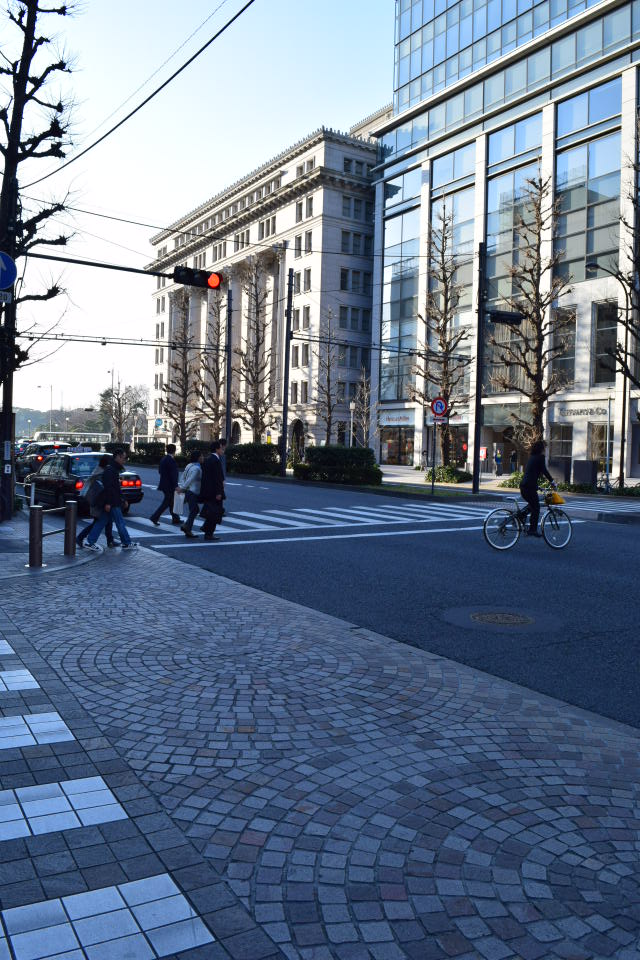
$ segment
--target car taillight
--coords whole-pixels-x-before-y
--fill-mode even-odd
[[[83,487],[84,486],[83,481],[79,480],[75,482],[75,489],[77,490],[81,490]]]
[[[38,455],[36,458],[37,461],[40,462],[43,460],[43,456],[42,455]]]
[[[141,481],[140,479],[136,479],[134,485],[137,487],[141,487]]]

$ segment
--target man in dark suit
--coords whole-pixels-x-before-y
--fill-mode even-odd
[[[178,485],[178,467],[174,457],[176,450],[175,444],[167,444],[167,454],[161,460],[158,468],[159,472],[159,481],[157,489],[163,493],[163,499],[159,508],[155,510],[149,519],[157,526],[160,526],[159,518],[167,508],[171,514],[173,525],[181,524],[181,518],[173,512],[173,501],[175,492]]]
[[[221,461],[219,456],[220,448],[220,441],[216,440],[211,446],[211,453],[204,461],[202,465],[202,473],[200,499],[203,503],[202,512],[204,519],[203,530],[205,541],[219,540],[214,535],[215,528],[222,516],[222,503],[225,496],[224,491],[224,478]]]

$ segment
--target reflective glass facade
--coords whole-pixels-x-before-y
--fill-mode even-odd
[[[479,0],[396,0],[396,33],[394,87],[394,110],[400,112],[500,57],[595,4],[596,0]]]

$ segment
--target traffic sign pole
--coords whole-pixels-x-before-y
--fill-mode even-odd
[[[2,210],[6,225],[6,231],[0,239],[8,248],[8,252],[0,254],[0,288],[9,288],[10,300],[3,306],[3,323],[0,329],[0,378],[2,382],[2,411],[0,419],[0,438],[3,450],[3,463],[0,478],[0,522],[12,520],[14,504],[14,463],[13,408],[13,376],[15,360],[16,328],[16,307],[13,287],[17,272],[13,257],[15,253],[15,236],[17,217],[18,187],[17,181],[14,176],[9,183],[3,182]]]

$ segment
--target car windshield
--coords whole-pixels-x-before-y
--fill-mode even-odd
[[[96,454],[96,457],[88,456],[76,456],[71,458],[69,472],[80,477],[89,477],[99,462],[101,454]]]

